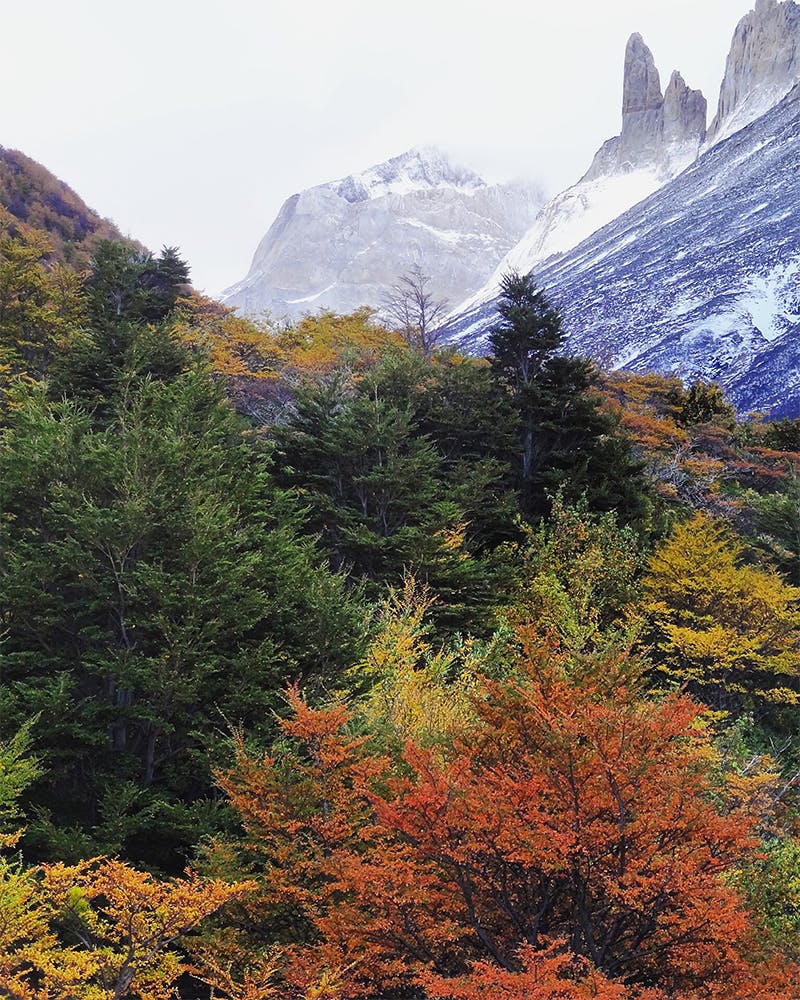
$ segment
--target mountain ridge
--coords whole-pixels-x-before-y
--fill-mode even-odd
[[[536,270],[537,279],[562,311],[569,350],[590,355],[607,368],[674,373],[690,381],[697,378],[718,380],[740,411],[767,410],[772,416],[800,416],[800,232],[800,83],[774,109],[716,145],[671,182],[561,256],[552,258]],[[481,354],[494,318],[494,303],[483,303],[450,325],[450,337],[464,349]]]
[[[431,146],[414,149],[357,173],[298,192],[285,201],[256,251],[247,276],[223,292],[222,301],[252,316],[265,312],[298,320],[308,309],[321,308],[347,313],[365,305],[379,309],[388,288],[415,265],[431,275],[430,292],[438,299],[460,302],[481,285],[488,267],[499,261],[520,237],[545,199],[534,186],[520,183],[491,184]]]

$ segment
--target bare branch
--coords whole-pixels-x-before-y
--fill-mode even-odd
[[[436,300],[428,289],[430,278],[419,264],[415,264],[390,288],[384,297],[382,309],[384,315],[411,347],[428,356],[441,340],[441,323],[447,313],[448,305],[447,300]]]

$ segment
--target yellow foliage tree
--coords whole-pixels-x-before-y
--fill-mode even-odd
[[[191,874],[181,879],[161,881],[114,859],[97,859],[74,866],[54,865],[38,870],[24,870],[19,863],[0,858],[0,996],[15,1000],[165,1000],[174,996],[173,984],[186,968],[173,947],[207,917],[248,890],[248,884],[229,885],[220,880],[205,880]]]
[[[335,371],[357,376],[378,361],[387,348],[404,349],[404,343],[401,337],[375,322],[373,309],[364,308],[348,315],[323,312],[307,316],[294,325],[282,324],[267,317],[256,321],[241,316],[235,311],[193,291],[188,297],[180,300],[175,323],[175,332],[187,346],[205,353],[215,374],[224,379],[237,409],[263,423],[270,423],[291,398],[298,385],[308,378],[321,379]]]
[[[487,655],[483,645],[467,640],[449,648],[435,648],[429,638],[429,628],[426,618],[435,600],[428,589],[409,576],[402,589],[392,593],[384,607],[379,627],[363,661],[353,672],[353,677],[371,686],[361,705],[361,715],[372,730],[392,732],[401,742],[413,739],[428,745],[460,733],[473,717],[471,698],[479,668]]]
[[[653,657],[663,680],[683,686],[716,711],[747,710],[764,712],[767,706],[800,702],[800,588],[788,586],[776,572],[746,564],[744,546],[725,524],[699,512],[678,527],[653,556],[644,584],[643,609],[649,621]]]
[[[52,248],[45,233],[19,223],[0,206],[0,374],[40,378],[53,358],[81,335],[81,328],[86,318],[82,278],[65,265],[48,263]]]

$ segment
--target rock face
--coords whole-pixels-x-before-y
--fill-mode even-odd
[[[536,276],[561,309],[570,350],[592,355],[606,367],[675,373],[689,380],[700,378],[718,380],[741,411],[762,410],[777,416],[800,416],[800,84],[780,104],[725,141],[717,144],[674,180],[567,253],[541,265]],[[485,346],[487,331],[496,320],[495,304],[485,302],[453,323],[450,330],[461,346],[479,353]]]
[[[783,98],[800,79],[800,6],[791,0],[780,3],[776,0],[757,0],[755,9],[743,18],[736,28],[720,93],[717,113],[708,133],[709,145],[716,143],[753,121]]]
[[[705,134],[707,109],[706,101],[701,92],[689,89],[679,72],[673,73],[665,94],[661,90],[660,78],[652,53],[639,34],[633,34],[627,44],[625,54],[621,134],[606,142],[596,154],[589,170],[579,182],[559,194],[544,207],[520,242],[502,259],[489,279],[478,292],[453,312],[453,317],[496,298],[501,276],[511,270],[523,272],[532,270],[553,255],[566,252],[666,183],[695,159]]]
[[[792,1],[760,0],[736,28],[715,119],[695,160],[665,184],[664,170],[675,170],[701,137],[705,106],[700,94],[689,90],[676,73],[659,104],[660,86],[652,57],[637,35],[628,43],[622,135],[603,146],[586,178],[548,205],[533,228],[503,263],[531,271],[562,308],[571,349],[592,355],[605,366],[676,373],[688,379],[703,377],[720,381],[740,410],[763,409],[777,415],[800,416],[800,78],[800,5]],[[496,317],[496,281],[449,318],[449,335],[468,350],[481,351]],[[620,188],[620,211],[609,215],[615,188]]]
[[[460,303],[478,288],[488,272],[521,237],[544,200],[536,188],[524,184],[490,185],[473,172],[452,163],[436,149],[417,149],[357,174],[298,193],[287,200],[257,249],[248,276],[225,292],[222,300],[249,315],[270,314],[295,319],[320,307],[346,313],[366,304],[379,309],[387,288],[416,263],[431,276],[430,291],[436,298]]]
[[[673,72],[665,94],[661,92],[660,78],[652,53],[639,34],[633,34],[626,47],[623,91],[622,128],[620,135],[610,140],[601,147],[583,180],[590,181],[605,175],[642,169],[653,169],[667,181],[695,158],[705,135],[707,119],[707,102],[700,91],[691,90],[677,71]]]

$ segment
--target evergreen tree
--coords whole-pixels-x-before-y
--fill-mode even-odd
[[[91,263],[91,271],[86,283],[89,325],[55,361],[49,374],[50,397],[57,400],[66,396],[77,398],[100,418],[107,412],[115,395],[122,391],[127,379],[144,376],[168,381],[191,366],[191,354],[170,331],[172,311],[179,293],[188,278],[188,268],[173,248],[165,249],[159,260],[126,244],[107,241],[99,244]]]
[[[370,596],[381,597],[385,584],[398,585],[407,571],[429,586],[439,599],[433,614],[438,626],[469,631],[486,629],[492,602],[491,570],[477,559],[470,532],[470,516],[458,503],[436,443],[421,431],[417,412],[416,359],[407,364],[391,361],[349,388],[341,377],[326,385],[308,386],[297,395],[294,414],[285,426],[277,429],[282,483],[299,490],[309,506],[309,527],[319,532],[335,569],[347,571],[353,579],[365,582]]]
[[[593,510],[617,509],[623,523],[638,519],[647,514],[646,487],[641,477],[641,466],[634,461],[626,440],[616,435],[614,420],[600,409],[600,397],[591,391],[596,379],[596,371],[587,359],[563,354],[564,337],[561,318],[542,291],[537,289],[532,275],[511,272],[502,279],[498,310],[502,321],[490,332],[491,367],[496,379],[507,391],[518,414],[517,476],[523,513],[531,519],[545,514],[549,508],[548,495],[560,487],[568,498],[576,499],[585,493]]]
[[[734,428],[736,420],[736,410],[727,400],[721,387],[713,382],[695,381],[688,390],[681,390],[672,397],[678,406],[677,421],[681,426],[690,427],[714,421],[725,427]]]
[[[231,724],[255,733],[270,729],[278,691],[289,680],[333,679],[358,656],[361,613],[317,556],[313,539],[301,534],[302,516],[295,501],[272,485],[267,456],[247,442],[220,389],[201,368],[165,381],[147,375],[123,381],[100,421],[76,400],[49,401],[38,388],[20,399],[0,450],[0,607],[5,635],[0,651],[0,738],[6,738],[34,714],[40,716],[34,734],[48,773],[35,787],[32,801],[52,814],[31,825],[30,844],[41,856],[121,851],[166,866],[216,822],[207,800],[213,789],[211,770],[215,743]]]
[[[160,323],[171,313],[181,292],[185,291],[189,283],[189,265],[180,257],[176,247],[165,247],[157,260],[151,254],[123,243],[104,241],[98,245],[91,262],[87,288],[94,327],[101,329],[119,327],[126,323]]]
[[[428,360],[413,354],[403,354],[388,358],[367,376],[365,383],[374,392],[398,405],[410,408],[418,433],[429,440],[438,455],[437,477],[445,484],[447,497],[461,509],[466,523],[466,535],[472,552],[487,553],[503,542],[519,536],[515,522],[519,513],[514,479],[510,472],[516,433],[517,417],[506,393],[499,390],[485,361],[441,352]]]
[[[794,470],[777,491],[760,495],[754,492],[748,495],[755,514],[756,544],[768,554],[772,562],[781,570],[788,582],[795,586],[800,586],[800,478]]]

